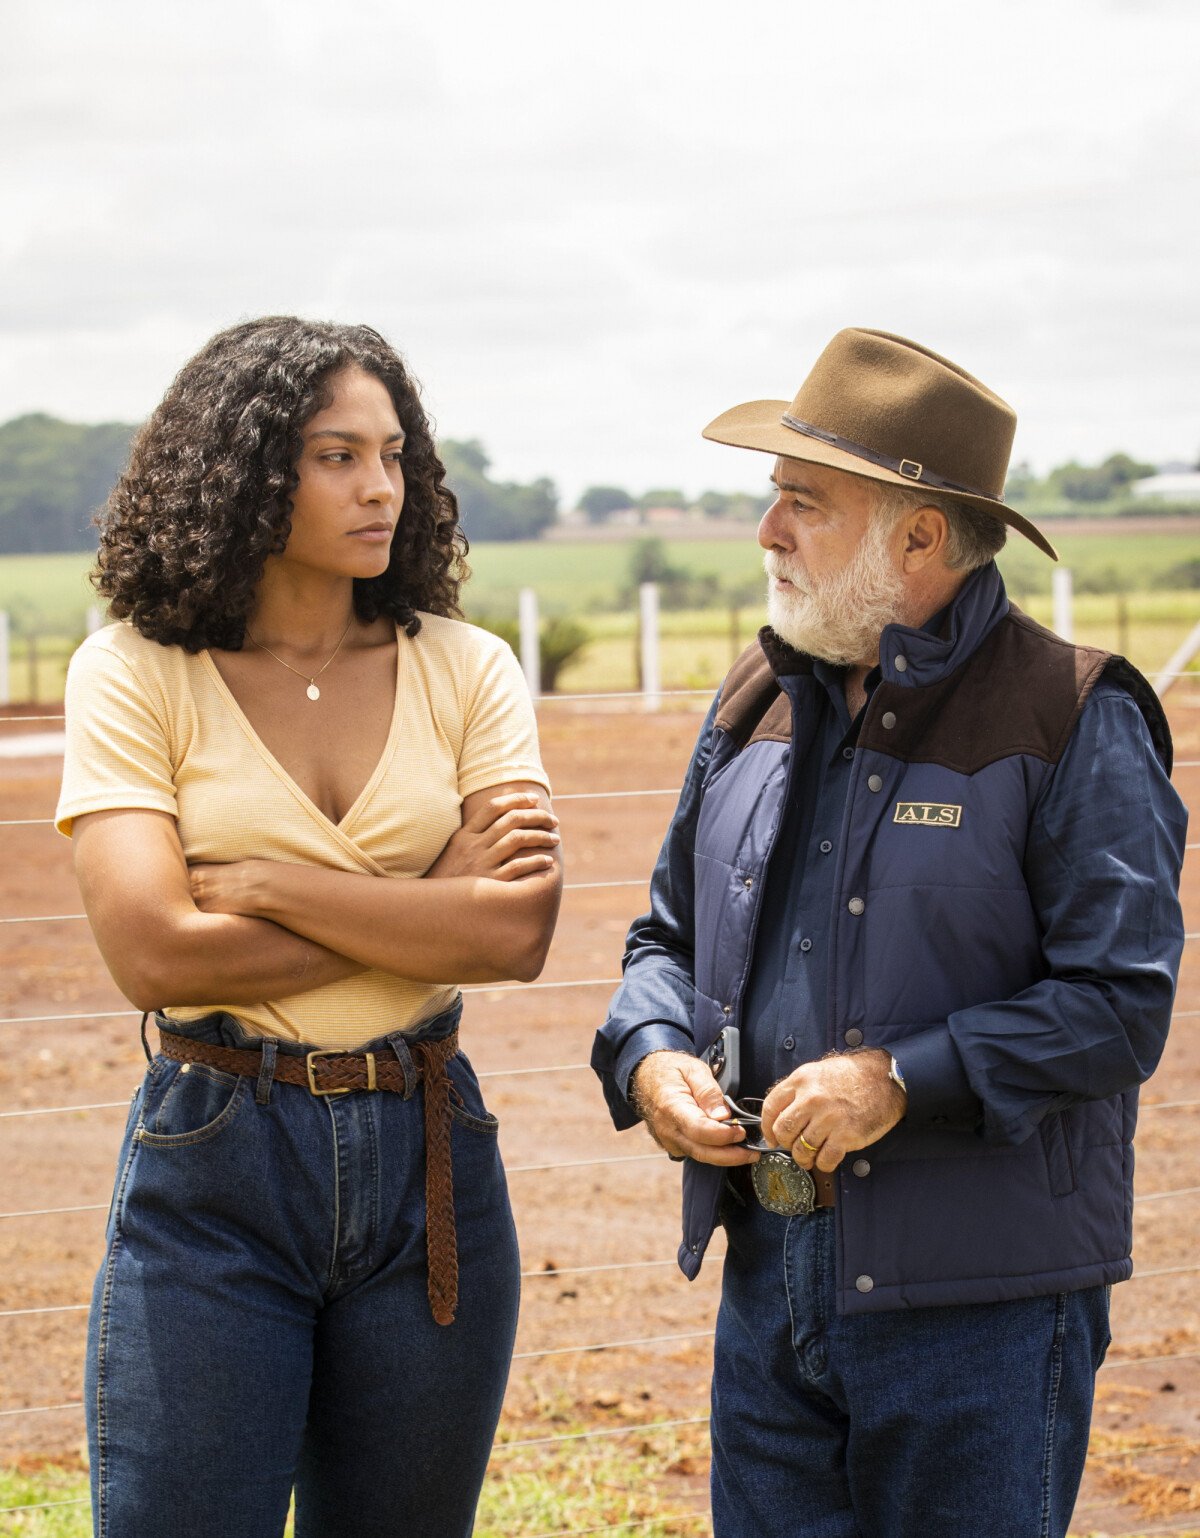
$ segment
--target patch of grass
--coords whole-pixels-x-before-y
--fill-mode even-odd
[[[495,1452],[483,1490],[475,1530],[476,1538],[532,1538],[536,1535],[620,1524],[643,1538],[698,1538],[707,1532],[707,1442],[703,1427],[637,1431],[626,1435]],[[0,1471],[0,1506],[38,1505],[51,1502],[74,1502],[0,1516],[0,1538],[88,1538],[92,1531],[87,1475],[78,1468],[47,1464],[29,1472]],[[587,1429],[555,1417],[554,1428]],[[290,1519],[285,1534],[293,1532]]]
[[[0,1535],[20,1535],[24,1538],[90,1538],[92,1527],[87,1474],[78,1467],[48,1464],[26,1471],[0,1470],[0,1507],[33,1506],[50,1503],[42,1508],[0,1516]]]

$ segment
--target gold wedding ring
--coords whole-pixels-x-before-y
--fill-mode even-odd
[[[819,1148],[809,1143],[805,1137],[801,1134],[799,1141],[804,1147],[814,1154],[818,1152]]]

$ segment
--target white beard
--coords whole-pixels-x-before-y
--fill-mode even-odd
[[[768,618],[773,629],[786,643],[809,655],[843,667],[876,657],[880,635],[887,624],[903,622],[904,579],[892,560],[888,539],[894,528],[890,519],[873,519],[850,560],[839,572],[816,579],[770,550],[766,552],[763,564],[769,578],[785,578],[793,587],[782,591],[769,581],[767,598]]]

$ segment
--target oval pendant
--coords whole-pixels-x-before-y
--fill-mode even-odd
[[[310,682],[307,688],[306,693],[308,698],[313,701],[319,700],[320,696],[320,691],[315,682]]]

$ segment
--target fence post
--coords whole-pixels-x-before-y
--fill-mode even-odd
[[[1052,573],[1052,603],[1053,611],[1052,628],[1063,640],[1073,642],[1073,596],[1072,573],[1069,568],[1055,567]]]
[[[1200,623],[1198,623],[1153,680],[1153,686],[1160,699],[1166,694],[1200,650]]]
[[[536,698],[541,692],[541,676],[537,593],[534,589],[526,587],[519,591],[519,648],[521,664],[531,696]]]
[[[0,611],[0,706],[6,706],[10,703],[9,654],[9,616],[7,611]]]
[[[651,712],[660,708],[659,608],[658,603],[658,584],[647,582],[639,585],[640,682],[644,697],[644,709]]]

